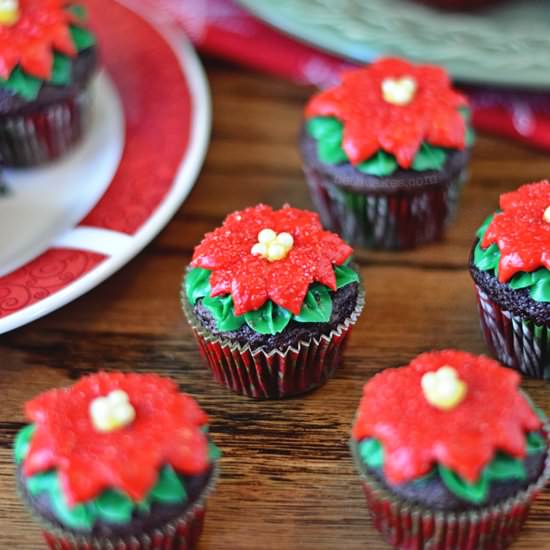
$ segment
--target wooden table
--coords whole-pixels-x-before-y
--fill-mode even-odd
[[[344,364],[328,384],[304,398],[259,403],[233,394],[215,383],[203,365],[179,306],[178,292],[183,270],[202,234],[218,225],[226,213],[261,201],[278,207],[287,202],[298,207],[311,207],[298,156],[296,138],[302,107],[311,90],[207,59],[206,64],[213,94],[214,118],[212,141],[204,169],[192,194],[165,230],[142,254],[99,288],[50,316],[0,338],[0,548],[34,549],[42,547],[38,528],[30,522],[15,493],[11,448],[14,435],[24,423],[23,402],[50,387],[69,384],[82,375],[101,369],[152,371],[173,377],[211,414],[211,433],[223,451],[221,482],[210,502],[201,550],[316,549],[387,549],[369,522],[363,497],[347,448],[350,424],[365,381],[383,368],[403,365],[420,352],[435,348],[454,347],[477,353],[486,352],[480,333],[472,284],[465,266],[475,230],[496,205],[498,195],[522,183],[550,175],[550,157],[495,138],[479,137],[473,159],[471,180],[464,193],[459,214],[444,242],[405,253],[357,253],[367,291],[367,306],[351,338]],[[538,500],[516,549],[550,549],[550,491]],[[540,405],[550,414],[550,388],[540,381],[526,380],[524,385]]]

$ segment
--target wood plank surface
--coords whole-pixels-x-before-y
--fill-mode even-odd
[[[471,168],[471,180],[465,189],[457,219],[444,242],[403,253],[357,253],[367,291],[367,306],[353,334],[341,369],[324,387],[305,397],[276,402],[257,402],[240,397],[215,384],[204,367],[179,308],[178,293],[182,273],[193,249],[204,233],[218,225],[226,213],[261,201],[278,207],[287,202],[299,207],[312,207],[304,182],[296,142],[302,107],[311,90],[211,60],[205,60],[213,96],[214,118],[212,141],[204,169],[190,197],[161,235],[139,256],[104,284],[70,305],[39,321],[0,338],[0,548],[28,550],[42,547],[39,531],[22,507],[15,493],[11,448],[14,435],[24,422],[22,408],[24,401],[53,386],[67,385],[82,375],[101,369],[152,371],[171,376],[196,398],[211,416],[211,433],[223,451],[221,481],[210,502],[205,531],[199,548],[206,550],[306,549],[317,550],[387,548],[369,522],[363,497],[347,448],[349,427],[365,381],[381,369],[405,364],[416,354],[434,348],[455,347],[478,353],[486,352],[480,333],[472,284],[465,266],[475,230],[495,206],[499,194],[524,182],[550,176],[550,156],[497,139],[479,136]],[[550,549],[550,491],[538,500],[520,540],[513,547],[517,549]],[[545,411],[550,414],[550,388],[540,381],[527,380],[523,384]]]

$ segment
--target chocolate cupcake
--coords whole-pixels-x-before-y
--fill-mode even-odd
[[[304,393],[324,383],[333,373],[340,363],[347,338],[363,307],[364,295],[356,269],[348,263],[353,250],[336,235],[323,230],[317,214],[287,206],[277,211],[262,204],[229,215],[221,227],[208,234],[195,249],[191,265],[185,276],[181,296],[183,308],[204,357],[216,380],[238,393],[256,398],[280,398]]]
[[[18,433],[15,443],[18,488],[24,502],[44,529],[44,536],[51,549],[137,550],[194,548],[202,530],[206,498],[215,480],[218,451],[207,435],[207,417],[192,398],[178,391],[177,385],[168,379],[152,374],[100,373],[83,378],[72,387],[45,392],[26,404],[26,415],[32,422]]]
[[[524,185],[515,191],[500,196],[500,211],[489,217],[479,230],[470,259],[470,273],[475,282],[483,333],[491,353],[506,365],[533,377],[550,379],[550,182],[542,182]]]
[[[410,248],[439,239],[456,206],[460,189],[464,182],[473,136],[469,123],[469,112],[466,98],[452,89],[446,71],[436,66],[415,66],[403,60],[388,58],[376,62],[369,66],[344,73],[341,84],[315,95],[307,105],[300,140],[304,169],[313,199],[324,225],[340,234],[350,243],[375,248],[398,249]]]
[[[458,548],[499,549],[507,547],[518,535],[534,499],[550,477],[549,428],[542,414],[519,389],[520,376],[491,359],[453,350],[421,354],[406,367],[386,370],[373,377],[365,386],[352,433],[351,446],[374,524],[388,542],[397,548],[436,548],[440,550],[454,550]]]
[[[0,165],[21,167],[34,166],[60,157],[78,141],[84,130],[86,112],[89,102],[89,85],[97,64],[96,38],[86,27],[86,13],[83,7],[68,0],[6,0],[0,7]]]

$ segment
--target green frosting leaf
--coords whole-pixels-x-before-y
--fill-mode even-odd
[[[208,447],[208,457],[211,462],[215,462],[219,460],[220,459],[222,455],[221,451],[217,445],[213,442],[209,440]]]
[[[195,305],[197,300],[198,299],[210,295],[211,289],[209,280],[211,271],[201,268],[194,268],[189,270],[185,278],[185,288],[186,294],[191,305]]]
[[[231,295],[211,297],[206,296],[201,303],[209,310],[213,317],[219,330],[222,331],[229,331],[238,330],[245,322],[245,316],[235,316],[234,313],[233,300]]]
[[[187,493],[184,486],[179,477],[172,467],[168,466],[165,466],[160,473],[156,484],[149,496],[160,502],[169,503],[178,503],[187,499]]]
[[[332,165],[337,164],[343,163],[347,161],[347,156],[345,152],[342,148],[340,143],[327,140],[323,140],[318,142],[318,154],[319,158],[323,163]]]
[[[65,8],[67,12],[71,13],[81,21],[83,22],[86,21],[87,17],[87,9],[82,5],[77,5],[73,4]]]
[[[547,447],[547,443],[544,437],[538,432],[530,432],[527,436],[527,442],[526,440],[527,448],[527,454],[535,454],[544,451]]]
[[[60,490],[55,490],[50,492],[50,500],[56,517],[66,526],[78,529],[91,530],[95,521],[94,506],[79,505],[69,508]]]
[[[4,88],[15,94],[20,95],[23,99],[31,101],[36,98],[42,85],[42,81],[23,72],[18,65],[11,73],[7,80],[0,78],[0,88]]]
[[[292,317],[292,313],[287,310],[282,308],[271,301],[267,301],[260,309],[248,312],[244,316],[247,323],[254,331],[263,334],[276,334],[282,331],[288,324]]]
[[[45,491],[49,491],[57,482],[57,472],[54,470],[50,470],[43,473],[40,473],[28,478],[27,481],[27,489],[31,495],[35,496]]]
[[[343,125],[339,120],[333,117],[318,116],[309,119],[306,123],[306,132],[317,141],[317,156],[325,164],[333,165],[350,162],[342,146],[343,134]],[[446,161],[448,153],[447,149],[436,146],[423,142],[415,157],[411,168],[416,171],[441,170]],[[399,169],[397,161],[393,155],[380,149],[370,158],[356,165],[356,169],[363,173],[375,176],[382,177],[390,175]],[[468,108],[464,108],[459,111],[466,121],[466,129],[465,142],[467,146],[472,146],[474,139],[474,134],[469,121],[470,116]]]
[[[491,214],[483,223],[476,233],[476,236],[481,240],[486,232],[494,217],[494,214]]]
[[[443,482],[451,492],[460,498],[477,504],[481,503],[486,499],[490,482],[488,475],[483,471],[479,479],[476,483],[470,484],[450,469],[438,464],[438,472]]]
[[[95,500],[95,504],[98,514],[101,518],[113,523],[126,523],[130,521],[132,517],[133,511],[136,506],[132,500],[125,494],[116,490],[106,490]]]
[[[474,251],[474,263],[478,269],[485,271],[492,270],[497,271],[500,258],[500,252],[497,245],[493,244],[485,249],[481,248],[479,242]]]
[[[533,278],[534,273],[529,273],[521,272],[515,277],[509,281],[509,286],[515,290],[525,288],[531,287],[534,283]],[[496,246],[495,244],[491,246]],[[500,256],[500,254],[497,255]]]
[[[342,135],[342,124],[336,119],[332,117],[313,117],[307,121],[307,130],[310,135],[317,140],[326,139],[341,139]],[[337,135],[337,138],[333,137]]]
[[[21,463],[22,461],[27,455],[31,440],[36,428],[34,424],[29,424],[19,431],[16,436],[14,446],[14,452],[15,460],[17,464]]]
[[[544,267],[532,272],[520,272],[515,274],[507,283],[513,290],[525,289],[529,289],[529,294],[532,299],[538,302],[550,302],[550,271]],[[484,250],[481,246],[482,240],[494,216],[494,214],[487,218],[476,234],[479,240],[474,250],[473,259],[473,263],[479,270],[491,272],[498,277],[498,266],[501,258],[501,254],[497,244],[492,244]]]
[[[72,74],[72,63],[69,57],[56,53],[54,56],[54,60],[52,72],[52,76],[50,81],[52,84],[62,86],[70,82]]]
[[[376,439],[373,438],[363,439],[359,445],[359,455],[364,463],[371,468],[375,469],[383,467],[384,461],[384,452],[381,443]]]
[[[491,480],[504,481],[511,479],[522,480],[526,478],[526,472],[522,461],[511,456],[501,452],[497,452],[491,463],[486,467],[486,473]]]
[[[415,157],[411,168],[416,171],[441,170],[446,162],[447,154],[445,150],[441,148],[435,147],[424,142],[421,146]]]
[[[530,295],[535,301],[542,302],[550,302],[550,273],[548,270],[544,270],[546,274],[543,278],[539,279],[530,290]]]
[[[96,39],[94,35],[89,31],[83,27],[72,25],[70,27],[70,32],[72,39],[77,51],[81,51],[91,47],[96,44]]]
[[[332,299],[330,295],[329,290],[326,286],[319,284],[312,284],[307,293],[299,315],[293,317],[296,321],[305,323],[310,322],[327,322],[330,320],[332,313]]]
[[[373,156],[357,165],[356,164],[356,169],[363,173],[375,176],[382,177],[393,174],[398,168],[398,164],[394,156],[384,151],[380,150]]]
[[[467,107],[462,107],[458,110],[464,119],[466,126],[465,143],[467,147],[471,147],[475,142],[476,137],[471,122],[471,110]]]
[[[337,290],[349,284],[357,282],[358,284],[360,280],[358,273],[347,265],[345,263],[344,265],[336,266],[334,268],[336,280],[336,284]]]

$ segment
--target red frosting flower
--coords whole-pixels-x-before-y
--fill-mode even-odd
[[[541,182],[524,185],[515,191],[501,195],[500,200],[501,212],[495,215],[484,235],[480,246],[484,248],[496,243],[501,254],[498,271],[498,280],[505,283],[518,272],[531,272],[543,267],[550,269],[550,209],[550,182],[546,181]]]
[[[437,461],[473,483],[477,480],[481,471],[492,459],[497,449],[522,459],[525,455],[526,432],[540,429],[541,422],[518,389],[520,378],[518,374],[501,366],[497,362],[486,357],[453,350],[421,354],[406,367],[384,370],[365,385],[357,419],[352,434],[357,441],[370,436],[379,440],[384,448],[384,474],[393,483],[408,482],[427,474]],[[455,408],[445,411],[435,407],[428,402],[420,384],[424,373],[438,370],[444,366],[452,366],[467,386],[466,396]]]
[[[54,468],[58,470],[62,489],[70,506],[91,500],[107,488],[116,488],[126,493],[135,501],[141,501],[156,483],[160,467],[170,465],[183,474],[195,475],[204,472],[208,466],[207,437],[200,428],[207,423],[207,417],[192,398],[179,392],[176,384],[169,380],[153,374],[144,375],[115,373],[99,373],[82,379],[70,388],[56,389],[44,393],[26,404],[26,415],[37,424],[24,465],[24,474],[30,476]],[[107,433],[98,431],[92,422],[90,411],[91,401],[119,389],[126,392],[135,411],[135,418],[129,425]]]
[[[25,72],[40,79],[49,80],[52,74],[54,50],[69,56],[75,56],[77,52],[70,34],[69,25],[77,21],[76,17],[67,9],[72,3],[67,0],[19,0],[20,16],[18,22],[11,26],[0,24],[0,77],[7,80],[18,63]]]
[[[210,270],[211,296],[231,294],[234,302],[235,314],[239,315],[261,308],[266,301],[270,300],[295,314],[299,313],[310,283],[317,281],[336,291],[336,283],[333,265],[341,265],[351,255],[352,249],[334,233],[323,230],[317,214],[287,206],[277,211],[266,205],[259,205],[229,215],[221,227],[206,235],[202,242],[195,249],[192,265]],[[290,233],[294,241],[292,248],[284,258],[276,261],[270,261],[261,256],[252,254],[252,247],[257,243],[259,232],[264,229],[270,229],[277,233]]]
[[[306,109],[306,117],[334,116],[344,124],[343,148],[352,164],[358,164],[369,158],[381,149],[395,156],[399,165],[404,168],[410,167],[423,140],[435,146],[463,149],[465,145],[465,122],[458,109],[468,104],[465,97],[453,90],[446,72],[440,67],[425,65],[416,66],[400,59],[386,57],[369,66],[344,73],[341,84],[336,87],[320,92],[311,99]],[[395,103],[386,99],[383,88],[390,94],[397,94]],[[406,101],[407,96],[402,93],[409,94],[411,101]]]

